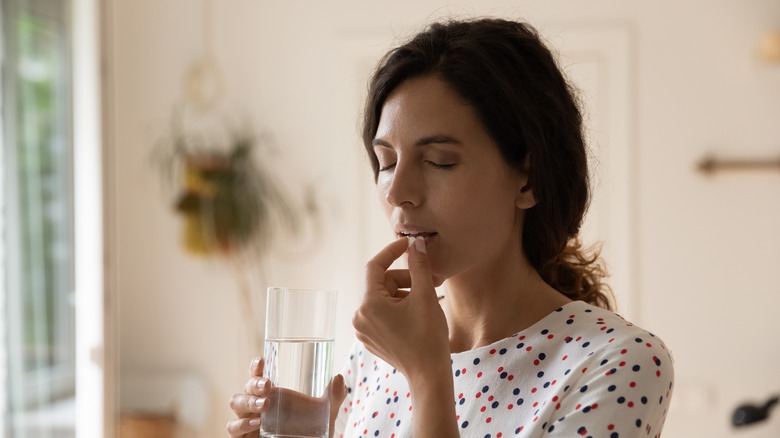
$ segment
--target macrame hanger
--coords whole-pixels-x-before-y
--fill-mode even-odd
[[[214,50],[213,0],[203,0],[202,16],[203,54],[201,58],[193,62],[188,69],[183,79],[184,96],[186,103],[200,110],[208,110],[215,106],[222,96],[224,91],[223,78],[215,57]]]

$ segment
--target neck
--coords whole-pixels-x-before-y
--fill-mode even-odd
[[[512,260],[491,267],[490,272],[476,273],[467,273],[448,279],[444,284],[444,297],[442,304],[449,327],[451,352],[466,351],[490,344],[527,328],[570,300],[544,282],[537,272],[522,256],[520,261]]]

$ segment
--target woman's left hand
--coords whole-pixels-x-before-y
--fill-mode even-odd
[[[366,269],[366,291],[362,304],[356,312],[353,321],[357,337],[368,350],[402,372],[410,382],[450,368],[450,352],[447,322],[436,295],[435,286],[442,282],[434,280],[425,248],[424,239],[417,238],[411,246],[407,238],[401,238],[387,246],[368,262]],[[389,270],[390,265],[408,250],[408,270]],[[410,293],[402,289],[411,288]]]

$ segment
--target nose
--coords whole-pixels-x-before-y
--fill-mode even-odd
[[[385,200],[389,205],[396,207],[406,206],[411,207],[419,206],[423,200],[423,182],[420,173],[415,170],[414,166],[410,163],[406,163],[399,160],[395,167],[394,171],[386,176],[387,180],[382,182],[382,188]]]

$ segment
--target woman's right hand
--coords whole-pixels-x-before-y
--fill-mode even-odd
[[[347,394],[347,389],[341,375],[337,375],[331,380],[324,397],[315,398],[282,388],[274,388],[268,380],[263,377],[264,362],[262,358],[255,358],[250,365],[250,378],[245,385],[243,394],[234,394],[230,401],[230,406],[238,418],[228,422],[227,429],[230,437],[237,438],[256,438],[261,425],[261,414],[269,409],[276,401],[283,400],[281,406],[274,406],[277,414],[273,425],[267,424],[270,428],[305,433],[310,428],[315,428],[319,426],[305,424],[305,420],[319,409],[326,408],[330,398],[329,428],[330,436],[333,436],[335,420],[340,406]]]
[[[262,358],[254,358],[250,365],[250,378],[245,385],[243,394],[234,394],[230,400],[230,407],[236,415],[237,419],[230,420],[227,425],[227,430],[230,437],[237,438],[257,438],[261,423],[261,413],[267,410],[269,390],[271,386],[269,380],[262,377],[263,373],[264,363]]]

